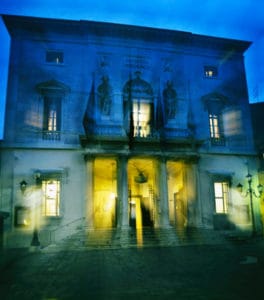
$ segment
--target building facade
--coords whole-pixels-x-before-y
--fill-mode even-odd
[[[248,197],[242,197],[235,187],[240,182],[245,182],[245,175],[250,171],[253,176],[253,183],[257,178],[257,158],[253,141],[243,55],[249,46],[249,42],[198,35],[186,32],[86,21],[70,21],[10,16],[2,16],[11,37],[9,76],[4,139],[1,144],[1,195],[0,210],[10,215],[4,222],[6,246],[28,245],[33,228],[37,227],[43,244],[49,244],[72,234],[81,228],[91,229],[116,228],[121,231],[137,228],[169,228],[178,231],[191,227],[233,232],[251,232],[253,223],[257,230],[261,229],[258,200],[254,200],[253,209]]]

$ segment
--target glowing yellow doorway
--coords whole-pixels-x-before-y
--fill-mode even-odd
[[[93,195],[94,217],[94,224],[95,228],[111,228],[116,226],[116,190],[116,162],[114,159],[104,158],[96,158],[94,162],[94,191]]]

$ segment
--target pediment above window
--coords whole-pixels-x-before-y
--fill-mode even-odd
[[[51,80],[40,83],[36,85],[36,88],[39,93],[44,95],[49,94],[59,94],[64,95],[70,92],[70,87],[59,81],[53,79]]]
[[[212,113],[218,113],[224,108],[230,104],[230,100],[225,96],[219,93],[209,93],[201,98],[202,101],[206,110]]]

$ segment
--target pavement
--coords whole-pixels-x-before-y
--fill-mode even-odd
[[[137,247],[110,249],[101,248],[87,249],[68,249],[62,247],[59,251],[52,251],[52,247],[31,252],[27,249],[5,249],[0,251],[0,300],[28,299],[41,300],[63,300],[78,299],[101,300],[160,299],[165,300],[169,299],[178,300],[184,299],[207,300],[229,300],[264,299],[264,243],[262,239],[249,241],[242,243],[232,242],[219,245],[188,245],[182,246],[135,248]]]

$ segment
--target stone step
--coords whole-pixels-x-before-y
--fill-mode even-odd
[[[83,249],[106,248],[117,248],[140,247],[169,246],[173,246],[201,244],[217,244],[227,242],[223,235],[214,230],[191,228],[176,229],[172,227],[166,228],[157,228],[145,227],[140,229],[130,228],[120,230],[119,228],[101,229],[93,229],[93,230],[83,227],[75,233],[54,245],[52,246],[54,250],[55,247],[67,249]]]

